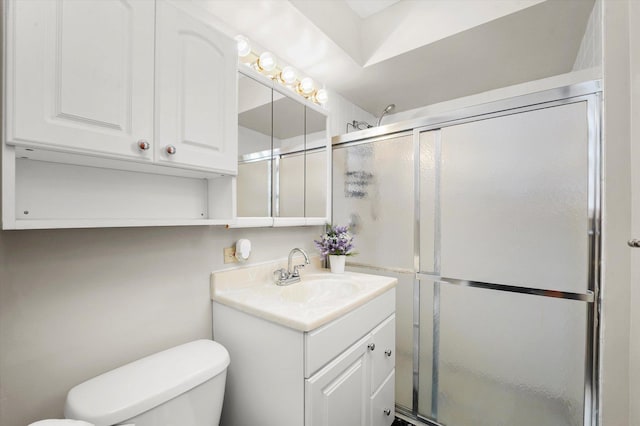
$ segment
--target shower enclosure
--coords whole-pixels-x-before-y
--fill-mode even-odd
[[[444,117],[432,117],[333,138],[333,224],[350,224],[355,236],[357,256],[349,258],[348,269],[397,277],[396,407],[399,414],[433,425],[462,426],[597,425],[597,318],[599,293],[600,175],[600,83],[590,82],[465,109]]]

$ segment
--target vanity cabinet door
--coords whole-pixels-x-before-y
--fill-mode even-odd
[[[368,346],[371,338],[369,334],[305,382],[305,426],[333,426],[337,425],[362,426],[369,425],[368,416],[370,396],[370,359]]]
[[[157,11],[156,38],[156,126],[157,141],[155,152],[157,162],[177,164],[191,168],[208,170],[235,175],[237,171],[237,62],[236,43],[201,20],[196,13],[186,9],[191,4],[158,0],[156,4]]]
[[[4,11],[7,17],[7,93],[7,144],[138,160],[152,160],[152,151],[145,144],[141,150],[138,143],[153,143],[154,9],[152,1],[44,0],[6,1]]]
[[[375,345],[373,350],[371,350],[372,362],[372,384],[371,388],[372,392],[376,391],[394,368],[395,364],[395,313],[387,319],[372,331],[372,343]]]
[[[371,420],[370,424],[373,426],[391,426],[395,418],[395,370],[392,369],[390,374],[386,378],[380,387],[371,397]]]

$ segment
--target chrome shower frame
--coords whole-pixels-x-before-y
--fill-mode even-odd
[[[413,395],[411,408],[396,406],[396,411],[400,418],[419,424],[441,426],[436,422],[419,414],[418,407],[420,364],[419,366],[420,332],[420,281],[426,279],[435,280],[434,291],[433,369],[432,387],[437,390],[438,378],[438,310],[440,301],[439,292],[441,285],[460,285],[481,288],[494,291],[523,293],[543,297],[554,297],[585,302],[587,320],[585,362],[584,407],[583,426],[599,426],[600,386],[600,360],[599,356],[601,290],[602,177],[602,81],[595,80],[460,109],[447,114],[430,116],[373,128],[334,137],[332,141],[333,147],[369,143],[406,133],[413,133],[414,153],[414,262],[415,274],[413,293]],[[420,227],[419,180],[420,176],[419,139],[421,133],[459,124],[569,104],[586,101],[588,128],[588,257],[588,290],[584,293],[557,292],[495,284],[458,280],[453,277],[441,277],[439,264],[440,226],[436,226],[435,244],[436,244],[434,274],[419,273],[420,259]],[[437,391],[432,393],[432,417],[437,418]],[[439,189],[436,193],[436,223],[439,223]],[[436,158],[440,157],[441,143],[438,135],[436,142]],[[436,183],[440,175],[439,164],[436,168]],[[350,266],[373,267],[349,262]]]

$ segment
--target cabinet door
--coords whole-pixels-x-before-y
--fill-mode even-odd
[[[367,417],[368,413],[370,393],[369,368],[369,358],[367,346],[370,340],[370,335],[361,340],[305,382],[305,426],[365,426],[369,424]]]
[[[153,134],[154,6],[153,1],[45,0],[11,1],[6,2],[7,24],[7,143],[105,156],[152,160],[152,149],[142,150],[138,148],[138,141],[145,140],[152,144]]]
[[[395,367],[395,313],[373,330],[371,342],[375,345],[371,351],[372,359],[372,381],[371,392],[376,391],[389,374]]]
[[[395,417],[395,370],[392,369],[390,374],[386,378],[380,387],[371,397],[371,426],[390,426],[393,424]]]
[[[157,2],[156,45],[156,122],[157,140],[155,161],[162,163],[173,163],[192,168],[216,171],[223,173],[237,174],[237,102],[236,98],[237,82],[237,55],[235,42],[216,31],[178,3],[161,0]],[[190,3],[185,2],[184,7],[189,7]]]

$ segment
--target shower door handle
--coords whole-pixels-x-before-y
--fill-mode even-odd
[[[640,248],[640,239],[632,239],[627,242],[629,247],[636,248]]]

